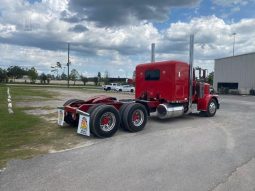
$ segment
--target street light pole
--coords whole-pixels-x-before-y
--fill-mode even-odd
[[[233,43],[233,57],[235,54],[235,37],[236,33],[234,32],[232,35],[234,36]]]
[[[69,70],[70,60],[69,55],[70,47],[70,43],[68,43],[68,61],[67,66],[68,70],[67,75],[68,85],[68,89],[69,87]]]

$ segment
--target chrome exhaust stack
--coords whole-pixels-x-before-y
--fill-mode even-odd
[[[159,106],[158,104],[157,111],[157,115],[160,119],[164,119],[176,117],[182,116],[184,113],[184,107],[182,106],[172,106],[168,104],[160,104]]]
[[[193,82],[193,68],[194,52],[194,34],[190,35],[190,43],[189,58],[189,100],[188,98],[189,104],[189,108],[187,113],[190,113],[192,110],[192,98]]]
[[[151,63],[154,63],[155,61],[155,43],[152,43],[151,46]]]

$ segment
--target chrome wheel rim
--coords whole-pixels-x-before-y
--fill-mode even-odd
[[[211,102],[209,106],[209,111],[211,114],[215,113],[216,109],[216,106],[214,102]]]
[[[108,132],[112,130],[115,126],[116,122],[116,118],[114,114],[110,112],[107,112],[103,114],[100,119],[100,127],[103,131]]]
[[[137,127],[141,126],[144,121],[144,115],[143,111],[142,111],[138,109],[134,111],[132,115],[132,121],[133,125]]]

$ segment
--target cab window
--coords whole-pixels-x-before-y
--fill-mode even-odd
[[[159,80],[160,78],[160,70],[149,70],[145,71],[145,80],[150,81],[155,80]]]

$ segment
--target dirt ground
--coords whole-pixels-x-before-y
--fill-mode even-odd
[[[72,99],[80,99],[85,100],[92,96],[99,95],[106,95],[114,97],[118,99],[134,99],[134,93],[126,93],[110,92],[106,92],[102,90],[66,89],[56,89],[48,88],[45,90],[51,92],[55,95],[53,99],[48,99],[42,98],[38,102],[38,96],[36,101],[31,97],[28,96],[24,97],[25,101],[19,102],[16,103],[16,107],[27,108],[23,111],[28,114],[38,116],[42,119],[46,121],[47,123],[52,124],[52,128],[56,128],[57,120],[57,107],[62,106],[67,100]],[[58,152],[67,149],[77,148],[85,146],[91,142],[94,143],[100,141],[99,139],[95,139],[92,137],[87,137],[81,136],[76,133],[76,130],[66,124],[64,126],[64,131],[68,131],[68,136],[66,135],[61,142],[56,143],[57,145],[61,143],[61,147],[59,147],[48,145],[43,146],[43,150],[47,150],[51,153]]]
[[[57,94],[56,98],[51,100],[47,100],[41,99],[43,100],[39,102],[37,101],[29,101],[16,103],[18,107],[23,107],[27,106],[32,107],[39,107],[43,109],[38,110],[27,111],[31,114],[40,115],[44,115],[46,110],[47,112],[49,108],[53,109],[63,105],[67,100],[72,99],[80,99],[85,100],[92,96],[99,95],[106,95],[110,96],[115,97],[118,99],[130,99],[134,98],[134,94],[132,93],[126,93],[110,92],[106,92],[102,90],[87,90],[67,89],[54,89],[50,88],[46,90],[54,93]],[[45,110],[42,108],[46,108]]]

